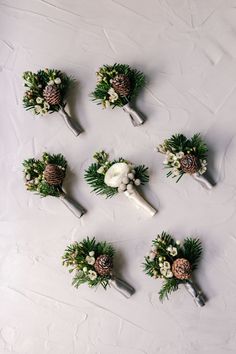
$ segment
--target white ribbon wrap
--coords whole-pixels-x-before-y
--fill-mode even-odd
[[[194,280],[190,280],[192,279],[188,280],[184,283],[185,287],[189,293],[194,299],[195,303],[200,307],[204,306],[206,301],[205,297],[202,292],[193,281]]]
[[[203,186],[202,187],[208,190],[211,190],[213,187],[213,185],[202,175],[197,172],[198,173],[195,173],[191,175],[193,179],[194,179],[199,183]]]
[[[61,109],[59,111],[60,114],[63,118],[66,124],[71,131],[72,131],[75,136],[78,136],[81,132],[82,134],[82,129],[76,125],[76,124],[65,110],[64,107],[61,107]]]
[[[59,197],[59,198],[63,203],[75,216],[79,218],[82,217],[85,212],[86,212],[84,208],[77,202],[66,195],[66,193],[62,192]]]
[[[123,280],[114,276],[113,276],[109,283],[114,289],[124,296],[124,297],[129,298],[134,294],[135,290],[134,288]]]
[[[136,112],[132,107],[131,109],[130,103],[127,103],[127,104],[123,106],[123,110],[127,113],[129,114],[131,121],[134,126],[139,126],[143,124],[144,122],[144,120],[141,115]]]
[[[134,187],[132,190],[126,190],[124,193],[125,196],[135,203],[136,207],[139,208],[143,208],[150,216],[154,216],[157,212],[157,210],[152,207],[137,191]]]

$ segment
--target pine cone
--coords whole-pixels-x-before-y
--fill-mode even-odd
[[[111,273],[113,265],[112,259],[110,256],[106,255],[100,255],[96,260],[94,266],[95,269],[98,274],[102,276],[108,275]]]
[[[46,181],[49,185],[61,185],[65,176],[65,171],[61,169],[58,165],[52,164],[47,164],[43,173],[44,177]]]
[[[48,85],[44,88],[43,92],[43,96],[47,103],[51,104],[52,105],[56,105],[60,104],[61,100],[61,97],[59,88],[55,85]]]
[[[112,80],[112,86],[116,92],[118,94],[121,96],[128,96],[130,92],[130,80],[128,76],[124,74],[119,74],[113,79]]]
[[[197,157],[193,155],[189,154],[185,154],[180,160],[180,163],[182,171],[189,174],[192,174],[197,172],[199,168],[199,162]]]
[[[182,280],[189,279],[191,276],[191,265],[189,261],[187,259],[183,258],[179,258],[175,260],[172,265],[172,272],[176,278]]]

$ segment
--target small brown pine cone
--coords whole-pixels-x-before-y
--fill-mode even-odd
[[[51,105],[56,105],[60,104],[61,100],[61,97],[59,88],[55,85],[48,85],[44,88],[43,92],[43,96],[47,103],[49,103]]]
[[[47,164],[43,173],[44,177],[46,181],[49,185],[61,185],[65,176],[65,171],[57,165],[53,164]]]
[[[120,74],[116,76],[114,77],[116,78],[112,79],[112,86],[116,92],[118,94],[121,96],[128,96],[130,92],[130,80],[128,76],[124,74]]]
[[[199,168],[199,161],[197,157],[193,155],[189,154],[186,154],[180,159],[180,163],[182,171],[189,174],[192,174],[197,172]]]
[[[179,258],[175,260],[172,265],[172,272],[173,274],[176,278],[181,280],[188,279],[191,277],[191,265],[189,261],[187,259],[183,258]]]
[[[100,255],[96,260],[94,266],[95,269],[98,274],[102,276],[108,275],[111,273],[113,265],[112,259],[110,256],[106,255]]]

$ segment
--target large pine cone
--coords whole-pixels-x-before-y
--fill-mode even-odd
[[[53,164],[47,164],[43,173],[44,177],[46,181],[49,185],[61,185],[65,176],[65,171],[57,165]]]
[[[108,275],[111,273],[113,265],[112,258],[107,255],[100,255],[96,260],[94,266],[95,269],[98,274],[102,276]]]
[[[124,74],[119,74],[113,79],[112,80],[112,86],[116,92],[118,94],[121,96],[128,96],[130,92],[130,80],[128,76]]]
[[[55,85],[48,85],[44,88],[43,92],[43,96],[47,103],[49,103],[51,105],[56,105],[60,104],[61,100],[61,97],[59,88]]]
[[[197,172],[199,168],[199,162],[197,157],[193,155],[189,154],[185,154],[180,160],[180,163],[182,171],[189,174],[192,174]]]
[[[189,261],[187,259],[183,258],[179,258],[175,260],[172,265],[172,272],[173,274],[176,278],[181,280],[188,279],[191,277],[191,265]]]

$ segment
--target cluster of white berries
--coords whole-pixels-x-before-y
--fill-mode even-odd
[[[118,187],[118,192],[125,192],[126,190],[128,191],[132,191],[133,188],[135,184],[135,186],[139,186],[141,183],[140,179],[135,179],[135,170],[133,169],[126,175],[128,176],[123,177],[123,178],[119,186]]]
[[[95,280],[97,278],[97,274],[96,272],[92,270],[87,270],[89,269],[85,266],[82,271],[81,276],[84,274],[86,274],[89,278],[91,280]],[[87,255],[85,259],[89,266],[90,265],[94,265],[95,261],[95,257],[94,256],[95,252],[90,250],[89,255]]]

